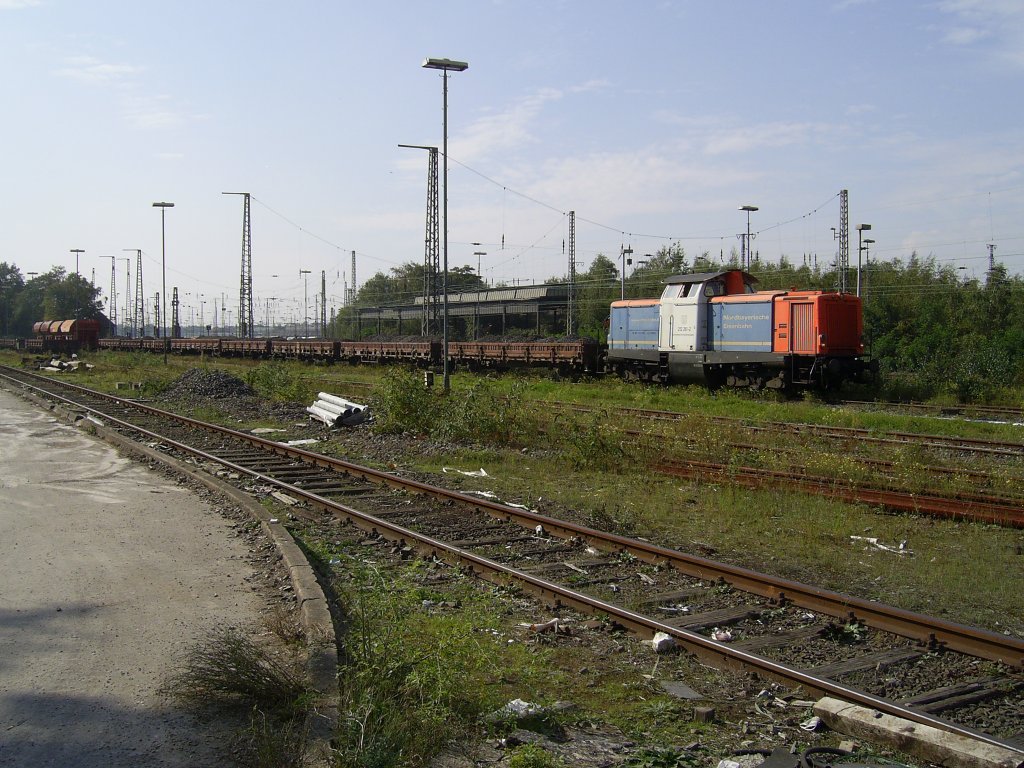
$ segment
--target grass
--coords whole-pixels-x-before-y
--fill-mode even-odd
[[[181,669],[162,686],[161,693],[174,699],[186,707],[199,713],[228,711],[247,716],[248,725],[237,735],[243,761],[254,768],[298,766],[301,760],[309,695],[305,681],[290,665],[256,644],[248,637],[232,629],[216,630],[192,648]]]
[[[645,672],[707,682],[708,690],[735,690],[735,679],[707,669],[683,655],[656,658],[628,635],[598,632],[593,639],[579,640],[573,635],[532,635],[521,626],[548,614],[544,609],[510,589],[492,586],[420,559],[401,563],[382,561],[379,553],[333,531],[309,528],[296,531],[315,558],[333,570],[333,587],[345,608],[340,677],[342,723],[336,746],[338,765],[347,768],[384,768],[425,765],[454,742],[476,743],[480,738],[505,736],[522,725],[494,714],[516,697],[544,706],[569,698],[577,708],[560,714],[545,713],[528,727],[556,737],[568,726],[596,722],[611,724],[653,746],[689,741],[705,727],[693,721],[692,705],[669,698]],[[510,755],[510,766],[561,766],[558,758],[540,747],[519,747]]]
[[[867,505],[836,503],[823,498],[770,490],[750,490],[719,483],[683,482],[643,473],[571,470],[570,461],[546,451],[532,456],[510,451],[500,458],[492,452],[485,463],[467,450],[456,456],[446,455],[442,462],[449,465],[461,459],[465,466],[483,466],[491,477],[459,479],[459,490],[489,490],[505,501],[521,503],[559,517],[571,510],[584,510],[577,520],[594,527],[647,538],[687,552],[714,552],[713,558],[918,611],[942,614],[957,621],[1024,634],[1022,607],[1024,581],[1018,552],[1024,537],[1016,530],[907,515],[880,514]],[[875,537],[891,545],[906,540],[913,555],[898,555],[868,547],[849,538],[854,535]],[[427,459],[419,464],[426,472],[439,472],[439,462]]]

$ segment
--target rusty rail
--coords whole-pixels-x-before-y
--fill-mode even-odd
[[[933,515],[939,517],[995,524],[1008,527],[1024,528],[1024,510],[1019,504],[1001,503],[968,496],[954,498],[867,487],[843,482],[836,479],[791,472],[694,460],[660,461],[656,468],[663,473],[690,479],[706,479],[716,477],[749,487],[773,487],[794,488],[852,502],[861,502],[880,505],[893,510]]]

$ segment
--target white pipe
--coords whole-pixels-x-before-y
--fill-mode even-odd
[[[358,411],[366,410],[367,406],[350,401],[335,395],[324,392],[319,392],[317,398],[326,402],[332,403]]]

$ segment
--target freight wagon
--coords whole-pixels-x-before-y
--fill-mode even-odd
[[[45,320],[37,322],[33,325],[34,339],[25,341],[37,342],[31,345],[26,344],[26,348],[62,353],[74,353],[84,350],[95,350],[98,345],[100,324],[98,320],[90,319],[68,319],[64,320]]]

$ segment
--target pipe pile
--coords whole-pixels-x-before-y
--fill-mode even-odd
[[[305,408],[311,418],[322,422],[332,428],[344,426],[354,426],[363,422],[369,417],[369,407],[325,392],[320,392],[312,406]]]

